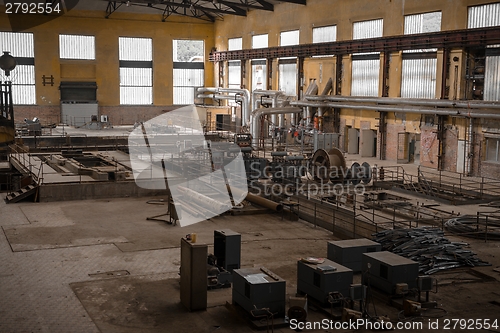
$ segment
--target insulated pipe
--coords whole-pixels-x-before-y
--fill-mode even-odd
[[[306,95],[304,99],[312,101],[328,101],[349,102],[370,103],[393,104],[408,105],[431,106],[446,107],[480,109],[484,108],[493,109],[500,109],[500,102],[487,102],[469,101],[447,100],[412,99],[393,98],[383,97],[346,96],[331,95],[325,96],[310,96]]]
[[[251,116],[251,120],[252,118],[250,129],[252,137],[252,145],[257,147],[260,134],[260,127],[259,121],[262,116],[268,114],[278,114],[297,113],[302,111],[302,108],[292,107],[284,107],[280,108],[259,108],[252,111]]]
[[[329,103],[319,103],[303,101],[292,101],[289,105],[298,106],[321,107],[343,108],[350,109],[367,110],[391,112],[410,113],[429,114],[453,116],[457,117],[474,118],[500,119],[500,113],[498,113],[494,110],[482,110],[485,111],[490,111],[493,113],[479,113],[473,112],[469,109],[461,109],[455,108],[453,111],[449,110],[430,108],[425,108],[402,106],[369,105],[356,105],[352,104],[328,102]]]
[[[270,96],[272,100],[272,107],[275,108],[278,106],[278,98],[283,95],[284,95],[284,91],[272,90],[265,90],[257,89],[252,92],[252,110],[255,110],[259,108],[259,100],[258,96]],[[272,115],[271,121],[273,124],[277,124],[277,120],[276,115]]]
[[[210,92],[215,94],[226,93],[232,93],[241,94],[242,98],[242,126],[247,126],[250,122],[250,111],[251,103],[250,105],[251,99],[250,92],[246,89],[219,88],[213,87],[202,87],[197,89],[197,92],[200,93]]]

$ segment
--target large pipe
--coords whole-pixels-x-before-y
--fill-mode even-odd
[[[260,135],[260,130],[259,121],[262,116],[268,114],[279,114],[296,113],[301,112],[301,108],[293,107],[283,107],[281,108],[259,108],[252,111],[251,116],[251,124],[250,129],[252,137],[252,145],[257,146]]]
[[[251,103],[250,105],[251,99],[250,92],[246,89],[219,88],[213,87],[201,87],[197,89],[197,93],[201,93],[210,92],[215,94],[226,93],[231,93],[240,94],[242,99],[242,126],[247,126],[250,122],[250,111]]]
[[[284,95],[284,91],[274,90],[265,90],[257,89],[252,92],[252,110],[258,109],[260,104],[258,96],[269,96],[272,100],[272,108],[274,108],[278,107],[278,100],[280,96]],[[272,115],[271,121],[273,124],[277,124],[277,120],[276,115]]]
[[[341,96],[337,95],[315,96],[306,95],[304,99],[314,101],[328,101],[347,102],[370,103],[390,104],[409,105],[429,106],[444,107],[480,109],[488,108],[489,109],[500,109],[500,102],[488,102],[470,101],[448,100],[418,99],[391,98],[387,97],[375,97],[353,96]]]
[[[449,110],[430,108],[399,106],[371,105],[357,105],[353,104],[329,102],[325,103],[318,103],[309,101],[292,101],[289,105],[297,106],[322,107],[343,108],[350,109],[367,110],[391,112],[407,113],[430,114],[441,115],[470,118],[477,118],[500,119],[500,114],[494,110],[485,109],[483,112],[488,111],[493,113],[480,113],[472,112],[472,110],[463,108],[454,108],[453,111]]]
[[[273,210],[279,212],[283,211],[283,205],[279,203],[273,201],[256,195],[251,193],[248,193],[246,197],[247,202],[248,201]]]

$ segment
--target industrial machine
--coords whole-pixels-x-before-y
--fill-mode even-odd
[[[362,283],[377,288],[390,295],[400,294],[405,293],[405,290],[417,288],[417,281],[419,270],[419,264],[412,260],[403,257],[388,251],[383,251],[379,252],[364,253],[362,259]]]
[[[352,164],[349,168],[346,166],[346,162],[342,152],[337,148],[331,148],[330,150],[320,149],[316,150],[312,158],[310,165],[310,171],[316,181],[353,184],[355,185],[361,182],[368,184],[372,178],[372,173],[370,165],[366,162],[360,164],[356,162]]]
[[[351,269],[355,272],[360,272],[362,268],[362,255],[365,253],[381,251],[381,246],[380,244],[365,238],[358,239],[354,239],[337,241],[329,241],[327,248],[327,258],[335,262],[343,265]]]
[[[301,177],[305,175],[307,170],[305,164],[305,160],[303,155],[290,155],[285,151],[275,151],[271,153],[272,158],[272,162],[269,164],[271,173],[271,177],[274,182],[283,183],[292,183],[301,182]]]
[[[241,250],[241,235],[229,229],[223,230],[214,230],[214,254],[209,254],[207,258],[207,283],[208,289],[225,288],[231,286],[232,280],[232,270],[240,268]]]
[[[334,293],[338,293],[344,297],[349,297],[350,291],[350,287],[353,282],[353,270],[327,259],[325,259],[323,263],[319,264],[312,263],[299,260],[297,264],[297,289],[298,293],[307,294],[309,297],[314,299],[322,305],[328,305],[333,301],[330,296]]]
[[[265,268],[245,268],[243,269],[237,269],[233,270],[233,279],[232,302],[240,306],[247,312],[254,317],[267,313],[271,313],[274,318],[285,316],[286,290],[286,281]]]

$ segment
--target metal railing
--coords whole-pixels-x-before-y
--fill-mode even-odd
[[[384,173],[383,180],[380,176],[380,168],[377,181],[384,182],[391,182],[395,185],[431,196],[446,199],[453,203],[457,203],[466,198],[481,200],[500,198],[500,181],[484,177],[467,177],[460,173],[456,173],[447,171],[441,171],[425,167],[419,167],[417,175],[408,174],[401,166],[390,166],[383,167]]]

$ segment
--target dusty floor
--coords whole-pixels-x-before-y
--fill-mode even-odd
[[[208,310],[190,313],[180,305],[179,288],[180,238],[192,232],[198,233],[198,242],[212,244],[214,229],[231,229],[242,234],[242,267],[266,267],[287,281],[287,293],[290,297],[296,293],[296,260],[306,256],[326,257],[327,240],[338,239],[329,232],[303,221],[282,220],[280,215],[268,214],[241,216],[221,216],[184,228],[145,219],[165,212],[166,206],[147,204],[148,200],[158,198],[126,198],[121,199],[36,203],[25,202],[7,205],[0,200],[0,311],[0,332],[76,332],[100,332],[104,333],[137,332],[251,332],[250,327],[224,305],[231,300],[231,289],[208,291]],[[437,301],[440,309],[427,312],[421,319],[424,327],[405,331],[436,332],[429,328],[429,319],[433,322],[439,317],[439,329],[443,329],[447,319],[488,319],[492,325],[496,319],[500,323],[500,273],[493,270],[500,266],[500,242],[487,242],[449,236],[455,240],[467,241],[481,259],[491,262],[492,266],[476,268],[472,270],[460,269],[437,274],[440,285],[437,294],[431,294],[431,300]],[[375,298],[369,309],[371,315],[388,315],[395,324],[398,319],[398,310],[390,306],[381,298]],[[310,306],[308,320],[319,321],[328,316]],[[459,208],[465,213],[477,210],[478,206],[463,206]],[[291,328],[280,328],[274,332],[292,332]],[[332,332],[338,329],[322,329],[317,332]],[[361,280],[358,273],[354,281]]]

